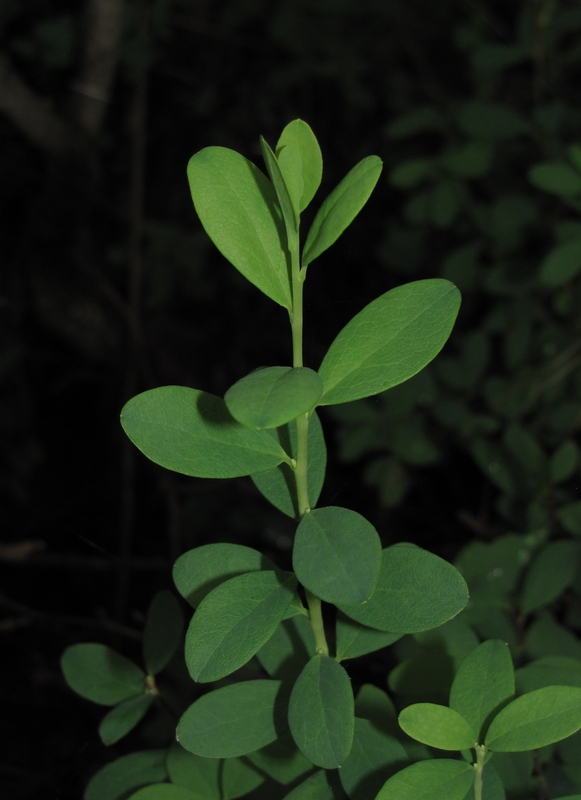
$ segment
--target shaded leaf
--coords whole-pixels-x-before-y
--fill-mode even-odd
[[[267,171],[275,190],[279,206],[281,210],[287,234],[286,240],[289,250],[296,249],[298,244],[297,240],[297,236],[299,221],[299,216],[292,201],[284,179],[281,172],[275,155],[265,139],[261,135],[260,142],[261,148]]]
[[[359,657],[383,648],[400,639],[402,634],[397,634],[381,631],[362,625],[347,617],[341,612],[337,610],[336,623],[336,658],[339,662],[345,659]]]
[[[556,245],[549,253],[541,263],[539,275],[539,279],[544,286],[555,287],[560,286],[578,275],[581,270],[581,240],[575,239]]]
[[[581,174],[576,170],[564,162],[545,162],[537,164],[530,168],[528,175],[530,182],[536,187],[561,196],[569,196],[581,193]]]
[[[75,644],[66,649],[61,659],[61,667],[67,683],[77,694],[102,705],[114,705],[133,696],[143,694],[145,686],[145,673],[133,662],[104,645],[96,643]]]
[[[114,744],[130,732],[141,720],[147,712],[153,701],[153,696],[149,694],[141,694],[124,700],[109,711],[102,720],[99,726],[99,735],[103,743],[108,746]]]
[[[136,752],[123,756],[107,764],[96,773],[88,783],[83,796],[83,800],[121,800],[130,791],[151,783],[163,782],[168,776],[166,765],[167,750],[163,749],[156,749]]]
[[[165,783],[161,783],[142,788],[130,796],[127,800],[206,800],[202,796],[183,787]]]
[[[248,428],[235,421],[220,398],[205,392],[178,386],[166,386],[144,392],[131,399],[122,410],[121,423],[128,437],[149,459],[166,468],[190,476],[213,478],[237,477],[272,468],[289,459],[276,441],[268,432]]]
[[[471,765],[464,762],[449,759],[426,760],[412,765],[397,773],[387,780],[374,800],[441,800],[463,800],[474,782],[474,771]]]
[[[181,643],[183,633],[184,621],[180,606],[173,593],[164,589],[155,595],[148,610],[144,632],[143,648],[145,665],[149,674],[155,675],[165,667],[174,655]]]
[[[578,542],[569,540],[551,541],[537,553],[532,564],[526,573],[520,599],[520,608],[525,613],[529,613],[551,603],[568,587],[572,584],[578,569],[580,551]]]
[[[297,615],[282,622],[270,638],[256,654],[261,665],[271,677],[283,680],[295,680],[315,651],[315,642],[311,624],[307,616]]]
[[[408,763],[408,757],[402,745],[392,736],[383,732],[373,725],[369,720],[356,718],[355,723],[353,745],[350,753],[340,770],[339,774],[342,785],[351,800],[367,800],[374,797],[389,777]]]
[[[263,748],[247,755],[248,759],[262,771],[279,783],[286,786],[313,769],[314,765],[299,751],[288,728],[277,740]]]

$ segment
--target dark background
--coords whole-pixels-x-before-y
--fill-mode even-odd
[[[287,565],[293,525],[263,501],[248,478],[215,483],[167,473],[144,459],[124,439],[118,420],[122,404],[138,391],[165,384],[181,384],[220,394],[255,366],[290,362],[290,336],[285,312],[247,283],[211,246],[194,215],[185,174],[188,157],[208,144],[232,147],[260,165],[259,134],[274,145],[283,126],[298,116],[310,123],[321,144],[326,169],[314,208],[359,159],[375,152],[385,161],[385,176],[398,162],[438,147],[430,131],[409,140],[388,138],[387,127],[398,116],[427,104],[440,109],[487,93],[471,76],[470,48],[458,46],[462,36],[484,37],[500,46],[512,42],[526,18],[538,22],[550,4],[531,0],[183,0],[26,0],[1,0],[0,5],[0,490],[0,644],[0,740],[0,794],[4,800],[80,798],[87,779],[99,766],[142,740],[137,737],[105,751],[95,730],[104,710],[71,694],[60,675],[59,658],[67,644],[100,640],[138,658],[140,626],[153,592],[171,586],[171,563],[187,548],[213,541],[238,541],[266,550],[282,566]],[[471,535],[459,512],[476,513],[490,493],[475,463],[451,443],[442,464],[424,468],[404,504],[389,510],[360,478],[361,464],[340,462],[332,448],[338,420],[322,414],[331,452],[327,485],[320,503],[339,503],[364,513],[378,528],[385,543],[409,538],[450,558]],[[366,209],[337,244],[309,268],[305,303],[305,364],[316,368],[338,330],[371,299],[408,278],[383,247],[386,225],[401,213],[402,196],[383,176]],[[539,54],[510,71],[501,97],[525,115],[550,99]],[[451,243],[444,228],[431,237],[429,255],[416,266],[413,278],[434,277]],[[560,101],[579,104],[580,53],[557,83]],[[488,299],[471,300],[459,321],[456,336],[488,310]],[[534,143],[514,152],[515,172],[532,157]],[[560,1],[561,11],[574,10],[575,2]]]

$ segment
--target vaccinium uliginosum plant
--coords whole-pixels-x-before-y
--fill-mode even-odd
[[[448,280],[421,280],[386,292],[357,314],[336,337],[317,371],[303,365],[303,289],[309,265],[336,241],[367,201],[381,173],[381,160],[373,155],[357,164],[322,204],[300,249],[300,217],[318,189],[322,172],[321,150],[309,126],[297,119],[285,128],[274,150],[260,140],[269,179],[241,154],[221,147],[207,147],[192,157],[187,169],[193,201],[205,230],[225,257],[257,288],[288,311],[292,336],[292,365],[260,368],[235,383],[222,399],[204,391],[178,386],[161,387],[135,396],[122,410],[122,424],[127,435],[148,458],[170,470],[205,479],[250,476],[263,496],[285,514],[297,520],[291,572],[282,571],[255,549],[233,544],[206,544],[180,556],[173,571],[177,590],[196,609],[185,638],[185,660],[192,680],[204,684],[221,681],[184,710],[177,726],[177,741],[167,750],[127,755],[100,771],[88,787],[85,800],[115,800],[134,790],[132,800],[226,800],[240,796],[368,800],[488,800],[505,797],[501,781],[488,762],[492,753],[530,750],[561,739],[581,728],[581,688],[556,686],[542,688],[514,699],[514,671],[507,646],[498,639],[475,645],[453,679],[449,706],[418,702],[403,708],[396,726],[393,706],[386,694],[371,687],[354,699],[350,678],[342,662],[392,644],[404,635],[432,631],[455,617],[468,602],[467,586],[456,568],[421,548],[403,543],[383,549],[377,531],[362,515],[341,507],[316,507],[325,473],[326,449],[316,407],[349,402],[385,391],[415,375],[438,354],[450,334],[460,303],[459,291]],[[114,707],[100,726],[105,743],[116,741],[143,716],[157,691],[154,675],[168,663],[180,640],[179,610],[171,593],[159,593],[150,608],[143,642],[146,672],[99,644],[75,645],[63,655],[63,668],[70,685],[86,697]],[[240,682],[230,676],[256,656],[263,676]],[[330,648],[321,604],[336,607]],[[431,749],[458,751],[462,758],[435,758]]]

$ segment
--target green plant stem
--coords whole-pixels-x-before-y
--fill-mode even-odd
[[[305,588],[306,597],[310,614],[310,620],[315,640],[315,650],[318,655],[329,655],[329,651],[324,629],[322,614],[322,603],[320,599],[306,589]]]
[[[483,771],[485,759],[487,753],[487,749],[485,745],[476,745],[475,749],[476,753],[476,763],[473,765],[475,770],[474,787],[474,796],[475,800],[482,800],[483,794]]]

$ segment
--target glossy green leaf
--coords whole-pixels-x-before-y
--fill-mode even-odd
[[[319,405],[343,403],[380,393],[407,380],[424,368],[440,351],[450,335],[460,304],[460,294],[454,285],[444,279],[430,279],[406,284],[389,291],[372,302],[354,317],[339,333],[326,354],[319,370],[325,388]]]
[[[72,645],[66,649],[61,659],[61,667],[65,678],[70,687],[78,694],[101,705],[114,705],[133,696],[143,694],[145,686],[145,673],[131,661],[102,644],[94,643]]]
[[[449,706],[465,718],[476,734],[478,742],[482,741],[491,718],[514,696],[515,690],[514,670],[509,649],[505,642],[492,639],[482,643],[464,660],[457,673],[451,688]]]
[[[229,411],[238,422],[247,427],[259,429],[266,428],[276,428],[286,424],[314,408],[323,391],[322,382],[317,372],[308,368],[269,367],[256,370],[237,382],[226,392],[224,400]]]
[[[131,399],[122,410],[121,423],[127,435],[143,454],[156,463],[166,468],[186,475],[209,478],[226,478],[242,476],[273,468],[288,458],[278,443],[268,432],[247,428],[234,420],[222,399],[205,392],[179,386],[166,386],[144,392]]]
[[[529,613],[551,603],[573,582],[579,566],[580,547],[578,542],[569,540],[551,541],[539,551],[526,573],[520,601],[520,608],[525,613]]]
[[[562,196],[571,196],[581,193],[581,174],[576,170],[564,162],[545,162],[534,165],[529,171],[528,175],[530,182],[538,188]]]
[[[331,246],[354,219],[366,203],[378,180],[382,169],[382,162],[376,155],[365,158],[354,167],[323,202],[317,213],[307,236],[302,255],[302,264],[304,268]]]
[[[281,463],[277,468],[268,471],[251,475],[253,482],[266,499],[288,516],[299,520],[295,475],[289,464]],[[308,472],[307,479],[310,508],[315,508],[321,492],[325,476],[327,455],[323,431],[317,413],[313,412],[309,418],[308,441]],[[296,421],[272,432],[284,450],[295,459],[297,455],[297,444]]]
[[[301,167],[302,190],[299,203],[299,211],[304,210],[312,200],[321,182],[323,165],[321,151],[315,135],[307,123],[302,120],[298,119],[288,124],[284,129],[276,145],[276,154],[280,168],[292,198],[294,193],[292,187],[297,183],[294,174],[296,167],[296,162],[293,156],[289,156],[289,151],[293,150],[299,154]]]
[[[374,797],[388,778],[408,763],[408,755],[396,738],[375,727],[369,720],[356,718],[352,748],[339,773],[342,785],[351,800],[367,800]]]
[[[307,773],[313,770],[314,766],[300,751],[294,741],[288,727],[275,741],[263,748],[247,755],[248,760],[263,772],[278,783],[286,786]]]
[[[296,532],[293,550],[293,568],[301,584],[324,601],[332,603],[362,603],[369,599],[376,586],[382,562],[381,541],[374,527],[360,514],[344,508],[332,506],[314,509],[303,517]]]
[[[178,724],[176,736],[180,744],[188,751],[207,758],[228,758],[247,754],[259,749],[276,740],[279,715],[285,708],[285,701],[279,697],[281,681],[263,680],[252,680],[228,685],[205,694],[193,703],[182,716]]]
[[[195,154],[189,161],[187,171],[194,206],[206,232],[223,255],[252,283],[275,302],[287,308],[291,307],[291,294],[284,231],[278,217],[276,193],[271,183],[254,164],[235,151],[220,147],[208,147]]]
[[[270,638],[282,620],[294,595],[297,580],[293,574],[274,571],[262,571],[236,576],[221,584],[206,596],[196,611],[186,634],[185,659],[190,675],[195,681],[206,682],[219,680],[245,664]]]
[[[297,237],[299,222],[299,215],[296,206],[296,194],[298,190],[296,183],[291,185],[293,188],[293,199],[291,200],[290,194],[274,153],[264,138],[260,136],[260,143],[263,156],[269,177],[274,187],[285,225],[289,250],[294,249],[298,246]]]
[[[515,674],[516,684],[520,694],[553,685],[560,685],[581,687],[581,662],[577,659],[564,656],[547,656],[533,661],[517,670]]]
[[[102,720],[99,726],[99,735],[103,743],[108,746],[114,744],[126,735],[138,724],[148,711],[153,701],[153,696],[149,694],[142,694],[124,700],[109,711]]]
[[[444,750],[466,750],[472,748],[477,742],[475,732],[469,723],[456,711],[446,706],[429,703],[418,703],[406,707],[400,713],[398,719],[401,728],[411,737],[427,745]]]
[[[167,755],[167,769],[172,783],[194,792],[205,800],[222,800],[220,785],[220,776],[223,760],[215,758],[203,758],[187,751],[179,743],[174,743]]]
[[[269,559],[257,550],[242,545],[230,543],[213,543],[195,548],[185,553],[178,558],[173,568],[173,580],[182,597],[195,609],[208,593],[226,580],[241,574],[263,570],[274,570],[275,566]]]
[[[285,800],[337,800],[337,795],[334,790],[329,774],[323,770],[319,770],[307,778],[300,784],[293,789],[289,794],[285,795]]]
[[[167,665],[176,652],[182,641],[184,624],[183,615],[179,603],[171,591],[163,590],[155,595],[148,610],[144,632],[143,648],[145,665],[149,674],[155,675]]]
[[[401,634],[397,634],[381,631],[362,625],[337,610],[336,621],[336,659],[340,661],[365,655],[390,645],[401,638]]]
[[[130,796],[127,800],[206,800],[202,796],[183,787],[165,783],[161,783],[142,788]]]
[[[302,753],[315,765],[328,769],[340,767],[347,757],[352,745],[354,725],[354,702],[350,679],[343,667],[336,661],[328,656],[316,655],[306,665],[295,683],[290,697],[288,715],[289,726],[295,741]]]
[[[315,642],[311,624],[307,616],[299,615],[282,621],[274,633],[256,654],[261,665],[271,677],[277,679],[294,681],[315,651]]]
[[[492,752],[514,752],[538,749],[567,737],[581,728],[581,688],[565,686],[548,686],[518,697],[502,709],[492,722],[488,730],[485,743]]]
[[[466,762],[447,759],[432,760],[422,761],[404,769],[392,776],[383,786],[374,800],[433,800],[463,800],[474,782],[474,769]]]
[[[418,547],[406,545],[396,545],[383,550],[382,566],[376,589],[367,603],[356,605],[339,604],[340,610],[349,617],[366,626],[393,633],[414,633],[437,627],[458,614],[468,601],[468,590],[460,573],[446,561]]]
[[[559,244],[551,250],[542,262],[540,268],[539,279],[544,286],[557,287],[569,281],[578,275],[581,270],[581,239],[576,239]]]
[[[164,748],[135,752],[121,757],[101,768],[91,779],[87,785],[82,800],[121,800],[126,797],[127,793],[148,784],[162,782],[169,776],[166,766],[166,756],[167,752]]]

